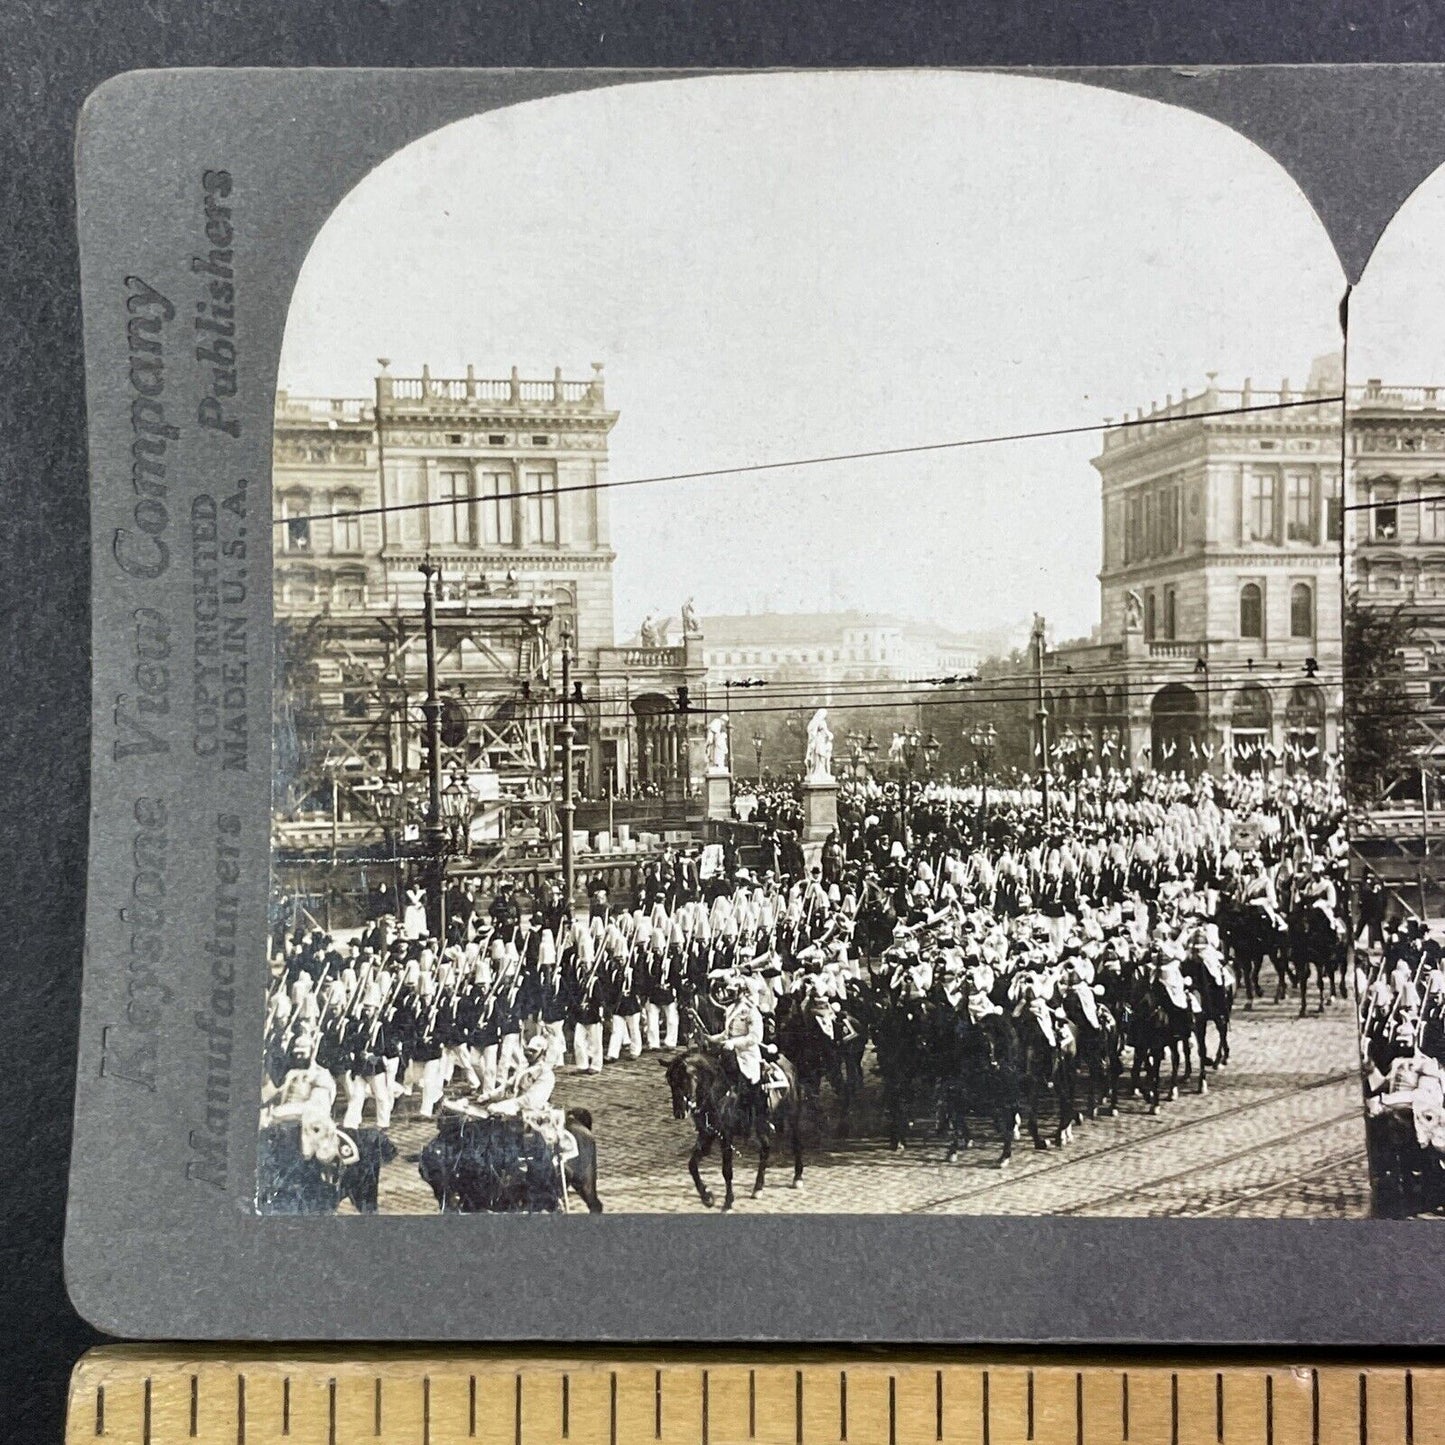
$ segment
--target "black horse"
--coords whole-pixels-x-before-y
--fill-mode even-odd
[[[421,1177],[431,1188],[442,1212],[551,1212],[566,1209],[565,1188],[571,1187],[594,1214],[604,1209],[597,1191],[597,1148],[591,1113],[579,1107],[566,1112],[566,1128],[576,1142],[577,1153],[566,1161],[559,1176],[555,1147],[540,1133],[515,1118],[483,1118],[448,1112],[438,1119],[438,1134],[422,1149],[418,1166]]]
[[[1282,999],[1287,970],[1288,940],[1286,930],[1260,907],[1222,897],[1219,906],[1219,922],[1221,937],[1227,956],[1232,959],[1245,992],[1245,1009],[1252,1012],[1254,999],[1263,999],[1262,973],[1264,957],[1268,956],[1273,963],[1278,979]]]
[[[882,1099],[890,1146],[896,1151],[904,1150],[914,1118],[934,1107],[939,1071],[933,1053],[928,1007],[923,999],[907,999],[887,990],[874,994],[868,1014],[868,1033],[873,1042],[876,1064],[882,1083]]]
[[[1086,1092],[1085,1116],[1092,1121],[1097,1115],[1101,1105],[1106,1116],[1117,1113],[1117,1087],[1122,1068],[1122,1045],[1118,1023],[1098,995],[1090,991],[1087,999],[1075,988],[1064,993],[1063,1006],[1067,1020],[1074,1030],[1078,1059],[1083,1064]]]
[[[1312,969],[1318,986],[1318,1013],[1325,1011],[1327,984],[1329,1003],[1345,996],[1345,943],[1322,908],[1302,899],[1291,910],[1289,916],[1289,951],[1294,981],[1300,992],[1300,1018],[1307,1013],[1309,987]]]
[[[688,1169],[703,1205],[712,1208],[715,1198],[702,1180],[699,1164],[717,1141],[721,1147],[721,1165],[725,1187],[724,1212],[734,1205],[733,1155],[739,1141],[750,1138],[757,1143],[759,1158],[752,1198],[762,1193],[773,1142],[780,1129],[785,1129],[792,1149],[794,1168],[792,1186],[800,1189],[804,1166],[801,1132],[801,1102],[794,1068],[785,1060],[777,1061],[788,1081],[788,1091],[761,1108],[750,1106],[741,1096],[715,1055],[702,1051],[687,1051],[662,1064],[672,1096],[673,1115],[677,1119],[690,1118],[696,1131],[696,1142],[689,1158]]]
[[[1161,1077],[1163,1061],[1167,1054],[1171,1067],[1169,1098],[1177,1098],[1181,1073],[1186,1080],[1192,1071],[1191,1046],[1197,1040],[1203,1058],[1203,1015],[1194,1011],[1187,1000],[1181,1005],[1158,980],[1141,976],[1137,980],[1130,1021],[1130,1040],[1133,1050],[1131,1081],[1136,1093],[1142,1092],[1151,1115],[1157,1113],[1161,1095]],[[1201,1094],[1207,1092],[1206,1071],[1201,1063],[1198,1090]]]
[[[1044,1003],[1026,1005],[1013,1020],[1021,1054],[1022,1100],[1024,1120],[1036,1149],[1045,1150],[1050,1146],[1039,1131],[1039,1114],[1044,1096],[1052,1091],[1057,1101],[1058,1120],[1054,1141],[1058,1148],[1070,1141],[1074,1124],[1078,1119],[1075,1097],[1074,1077],[1077,1061],[1077,1042],[1071,1025],[1052,1016]]]
[[[826,1034],[795,994],[781,999],[775,1017],[775,1038],[780,1051],[793,1065],[801,1095],[800,1103],[817,1114],[821,1112],[821,1088],[825,1081],[831,1085],[839,1106],[838,1137],[848,1135],[850,1107],[863,1088],[863,1060],[867,1039],[862,1021],[843,1011],[835,1019],[833,1037]]]
[[[1196,954],[1191,953],[1183,966],[1186,977],[1200,999],[1201,1011],[1197,1032],[1200,1052],[1201,1077],[1208,1066],[1220,1067],[1228,1064],[1230,1055],[1229,1029],[1236,989],[1236,984],[1227,966],[1220,962],[1217,971]],[[1205,1042],[1207,1028],[1210,1023],[1214,1024],[1218,1038],[1218,1049],[1212,1060],[1206,1051]]]
[[[993,1011],[974,1022],[966,1012],[956,1013],[951,1021],[952,1045],[940,1087],[942,1106],[950,1137],[947,1159],[955,1160],[960,1150],[974,1147],[968,1124],[969,1114],[991,1117],[1003,1143],[998,1165],[1002,1169],[1010,1163],[1022,1099],[1022,1081],[1019,1042],[1010,1019],[1000,1011]]]

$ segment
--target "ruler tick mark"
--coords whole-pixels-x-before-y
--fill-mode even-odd
[[[290,1377],[283,1377],[282,1403],[282,1436],[290,1435]]]
[[[796,1445],[803,1445],[804,1436],[803,1413],[803,1376],[802,1371],[795,1371],[795,1437]]]
[[[1405,1431],[1405,1445],[1414,1445],[1414,1409],[1413,1372],[1408,1369],[1405,1373],[1404,1388]]]
[[[935,1441],[942,1441],[944,1436],[944,1417],[943,1374],[942,1370],[936,1370],[935,1375]]]
[[[888,1401],[889,1407],[889,1430],[888,1435],[889,1445],[897,1445],[896,1418],[896,1378],[890,1374],[889,1379]]]
[[[755,1370],[750,1369],[748,1379],[749,1394],[748,1415],[748,1431],[750,1439],[756,1437],[756,1387]]]
[[[1223,1445],[1225,1431],[1224,1420],[1225,1416],[1224,1389],[1224,1380],[1222,1372],[1217,1372],[1215,1378],[1215,1411],[1216,1439],[1217,1445]]]
[[[199,1376],[195,1374],[191,1374],[190,1381],[189,1436],[194,1439],[198,1433]]]
[[[477,1404],[477,1386],[476,1375],[469,1375],[469,1414],[468,1437],[475,1438],[476,1432]]]
[[[430,1445],[431,1427],[431,1413],[430,1380],[429,1376],[423,1376],[423,1445]]]
[[[98,1386],[96,1393],[96,1409],[95,1436],[103,1436],[105,1432],[105,1391],[103,1386]]]
[[[244,1374],[238,1374],[237,1379],[237,1445],[245,1445],[246,1437],[246,1378]]]
[[[1026,1439],[1032,1441],[1035,1437],[1035,1409],[1034,1386],[1034,1372],[1030,1369],[1027,1374],[1026,1413]]]
[[[1075,1383],[1075,1401],[1076,1429],[1075,1433],[1076,1445],[1084,1445],[1084,1402],[1083,1398],[1084,1390],[1082,1372],[1076,1372]]]
[[[701,1428],[702,1432],[702,1445],[708,1445],[709,1427],[709,1372],[705,1369],[702,1374]]]
[[[570,1377],[565,1372],[562,1377],[561,1387],[562,1391],[561,1406],[561,1428],[563,1440],[570,1438]]]
[[[1177,1373],[1171,1373],[1171,1430],[1170,1437],[1171,1445],[1179,1445],[1179,1402],[1178,1379]]]
[[[523,1375],[519,1372],[515,1375],[514,1394],[514,1439],[515,1445],[522,1445],[523,1425]],[[615,1445],[615,1377],[614,1373],[614,1416],[613,1445]]]
[[[840,1371],[839,1381],[840,1397],[840,1441],[844,1442],[848,1441],[848,1411],[847,1388],[847,1371]]]
[[[654,1439],[660,1439],[662,1434],[662,1372],[658,1369],[654,1376]],[[612,1438],[612,1445],[616,1445],[616,1377],[615,1372],[612,1377],[612,1417],[613,1421]]]
[[[374,1383],[374,1435],[380,1437],[382,1433],[383,1417],[383,1410],[382,1395],[383,1389],[381,1376],[376,1376]]]
[[[1359,1390],[1358,1406],[1359,1410],[1359,1445],[1368,1445],[1368,1415],[1367,1374],[1361,1371],[1358,1378]]]
[[[1274,1445],[1274,1417],[1273,1378],[1271,1374],[1267,1374],[1265,1378],[1265,1407],[1266,1445]]]
[[[1320,1437],[1320,1392],[1318,1370],[1311,1369],[1311,1437],[1312,1445],[1319,1445]]]
[[[145,1379],[143,1395],[143,1410],[142,1437],[143,1445],[151,1445],[152,1417],[152,1382],[149,1376]]]
[[[981,1424],[982,1445],[990,1445],[991,1422],[990,1391],[990,1373],[986,1368],[983,1373],[982,1385]]]
[[[336,1431],[337,1415],[337,1385],[335,1377],[331,1377],[328,1381],[328,1412],[329,1416],[328,1435],[328,1445],[337,1445]]]
[[[1130,1416],[1129,1375],[1125,1371],[1121,1378],[1121,1432],[1123,1441],[1130,1441]]]

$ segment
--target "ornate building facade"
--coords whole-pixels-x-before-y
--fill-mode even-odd
[[[470,837],[500,846],[520,838],[540,858],[555,840],[561,645],[570,637],[579,792],[640,779],[681,798],[696,773],[701,722],[678,710],[681,691],[704,675],[698,638],[652,648],[614,646],[612,551],[606,490],[609,436],[618,416],[607,407],[601,366],[586,380],[501,378],[378,375],[370,398],[277,397],[274,438],[274,608],[279,641],[277,847],[304,853],[375,849],[413,833],[425,770],[424,567],[435,568],[436,654],[448,786],[467,789]]]
[[[1386,784],[1381,805],[1417,808],[1423,799],[1437,809],[1445,795],[1440,776],[1445,764],[1445,388],[1426,386],[1389,386],[1373,378],[1350,388],[1348,437],[1350,526],[1347,581],[1362,605],[1399,611],[1410,630],[1403,660],[1415,727],[1415,762]]]
[[[1337,745],[1340,707],[1342,496],[1338,357],[1317,361],[1305,389],[1208,386],[1106,427],[1094,465],[1100,476],[1102,513],[1101,622],[1094,638],[1046,651],[1043,701],[1055,752],[1096,762],[1185,771],[1318,770]]]

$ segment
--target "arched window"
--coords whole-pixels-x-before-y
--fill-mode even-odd
[[[1292,585],[1290,597],[1290,634],[1293,639],[1312,639],[1315,631],[1314,602],[1313,587],[1308,583],[1300,582]]]
[[[1239,629],[1241,638],[1256,639],[1263,639],[1263,594],[1259,583],[1245,583],[1239,593]]]

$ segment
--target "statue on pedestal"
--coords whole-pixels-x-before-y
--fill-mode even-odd
[[[657,628],[653,612],[649,611],[642,622],[639,631],[640,645],[645,648],[652,648],[658,646]]]
[[[825,708],[819,707],[809,722],[807,728],[807,745],[804,763],[804,782],[833,782],[831,766],[833,735],[828,726]]]
[[[709,722],[706,739],[706,765],[709,773],[726,775],[729,771],[729,747],[728,718],[718,717]]]
[[[689,597],[684,603],[681,610],[681,621],[684,637],[701,636],[701,630],[693,599]]]

